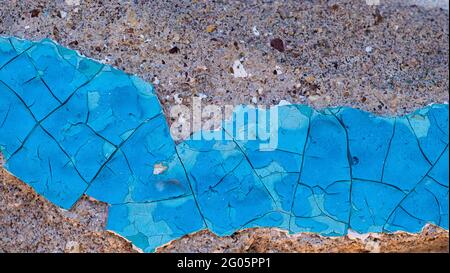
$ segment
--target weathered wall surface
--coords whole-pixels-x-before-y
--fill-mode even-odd
[[[448,12],[444,9],[389,5],[372,6],[352,1],[338,1],[331,3],[298,4],[294,2],[238,5],[234,3],[224,5],[210,5],[203,2],[168,4],[158,4],[151,7],[143,1],[109,3],[102,6],[95,1],[60,1],[0,1],[0,34],[35,39],[50,37],[64,45],[78,50],[84,55],[98,59],[153,82],[157,88],[158,95],[166,110],[181,99],[189,105],[191,96],[206,96],[205,101],[220,105],[227,103],[252,103],[273,104],[283,100],[315,106],[346,105],[384,114],[404,113],[431,103],[448,101]],[[103,231],[106,206],[83,199],[72,212],[63,212],[32,192],[30,188],[10,176],[2,168],[0,196],[0,251],[132,251],[130,244],[110,233]],[[371,239],[361,243],[342,238],[340,242],[308,235],[290,236],[275,230],[244,231],[230,237],[218,238],[204,231],[187,237],[160,250],[169,251],[290,251],[338,251],[448,251],[448,233],[432,228],[418,236],[406,235],[383,235],[381,246],[373,248]],[[236,61],[245,72],[236,69]],[[211,247],[205,246],[205,242],[214,242]],[[276,245],[266,238],[274,238]],[[314,242],[310,248],[306,242]]]

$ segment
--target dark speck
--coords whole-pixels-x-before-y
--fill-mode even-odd
[[[33,9],[31,12],[31,17],[38,17],[41,11],[38,9]]]
[[[78,44],[78,41],[75,40],[75,41],[70,42],[68,45],[72,47],[75,46],[79,45]]]
[[[334,3],[331,7],[331,10],[336,11],[339,9],[339,5],[335,4]]]
[[[376,25],[380,24],[383,20],[384,19],[379,10],[377,8],[374,14],[375,20],[374,25]]]
[[[175,54],[180,52],[180,49],[178,47],[175,46],[173,47],[169,50],[170,55],[171,54]]]
[[[284,44],[283,40],[282,40],[279,38],[274,38],[276,39],[272,39],[270,42],[271,47],[272,47],[280,52],[284,52],[285,50]]]
[[[239,46],[237,42],[235,41],[234,40],[233,44],[237,51],[238,49],[239,51]]]

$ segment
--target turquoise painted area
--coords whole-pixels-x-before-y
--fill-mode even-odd
[[[317,111],[303,105],[278,105],[272,124],[276,134],[268,136],[253,130],[265,127],[268,111],[245,106],[236,107],[233,120],[223,123],[223,130],[197,132],[191,138],[176,145],[170,135],[167,122],[152,85],[136,77],[84,57],[49,40],[35,42],[0,37],[0,150],[4,158],[4,167],[58,206],[68,209],[84,194],[110,204],[107,228],[129,239],[138,247],[150,252],[160,245],[189,233],[207,228],[219,235],[227,235],[247,227],[276,227],[295,232],[307,231],[333,236],[346,235],[349,229],[360,233],[404,231],[417,232],[428,222],[448,229],[448,160],[448,105],[432,105],[405,116],[381,117],[355,109],[343,107]],[[221,139],[207,138],[213,135],[222,135]]]

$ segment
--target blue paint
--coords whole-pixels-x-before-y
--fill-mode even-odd
[[[431,105],[403,117],[381,117],[355,109],[342,107],[317,111],[302,105],[278,105],[278,145],[271,151],[260,150],[260,144],[266,141],[261,135],[252,140],[234,137],[233,128],[245,134],[262,124],[263,120],[250,121],[249,115],[264,117],[263,111],[242,105],[235,109],[234,116],[245,113],[247,118],[239,123],[237,118],[224,123],[221,131],[209,133],[229,136],[221,140],[208,140],[197,131],[200,140],[189,139],[177,145],[171,138],[165,116],[152,86],[136,77],[84,57],[49,40],[33,42],[10,38],[0,38],[0,149],[5,161],[4,167],[58,206],[68,209],[84,194],[110,204],[107,228],[131,240],[135,245],[149,252],[161,245],[186,234],[207,228],[219,235],[228,235],[240,229],[251,227],[276,227],[295,232],[307,231],[333,236],[345,235],[351,229],[360,233],[404,231],[417,232],[428,222],[448,229],[448,105]]]

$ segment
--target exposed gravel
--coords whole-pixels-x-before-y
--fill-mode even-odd
[[[431,103],[447,103],[449,96],[449,25],[448,2],[439,0],[414,0],[416,4],[431,3],[431,8],[404,5],[400,0],[381,1],[380,6],[367,6],[364,1],[248,1],[243,2],[229,1],[206,2],[202,1],[131,1],[61,0],[53,1],[31,0],[0,0],[0,35],[21,37],[35,40],[48,37],[87,56],[100,60],[155,83],[158,95],[166,111],[176,103],[190,104],[192,96],[205,96],[204,102],[218,104],[276,104],[281,100],[309,104],[316,107],[343,105],[356,107],[382,114],[401,114]],[[133,251],[130,244],[110,233],[104,231],[107,206],[84,198],[69,212],[62,211],[34,193],[30,188],[0,169],[0,252]],[[262,229],[241,232],[233,237],[218,238],[206,231],[186,237],[160,251],[300,251],[308,249],[306,244],[279,231]],[[393,249],[416,245],[415,251],[448,251],[448,232],[437,231],[414,237],[388,237],[387,242]],[[308,251],[339,251],[334,243],[319,238],[319,244]],[[352,250],[343,238],[341,251]],[[366,246],[358,245],[354,250],[365,251]],[[417,248],[416,241],[422,242],[423,248]]]
[[[363,0],[327,1],[227,1],[160,1],[156,3],[145,1],[34,1],[2,1],[0,8],[0,33],[32,39],[49,37],[68,47],[76,49],[86,56],[101,60],[155,83],[166,110],[175,103],[175,95],[188,105],[193,95],[205,94],[205,102],[221,105],[226,104],[255,103],[276,104],[281,100],[310,104],[317,107],[347,105],[379,113],[403,113],[430,103],[448,101],[448,60],[449,42],[448,11],[439,8],[427,9],[417,6],[410,7],[394,4],[386,5],[384,0],[379,6],[369,6]],[[240,62],[246,73],[238,78],[233,70],[234,62]]]

